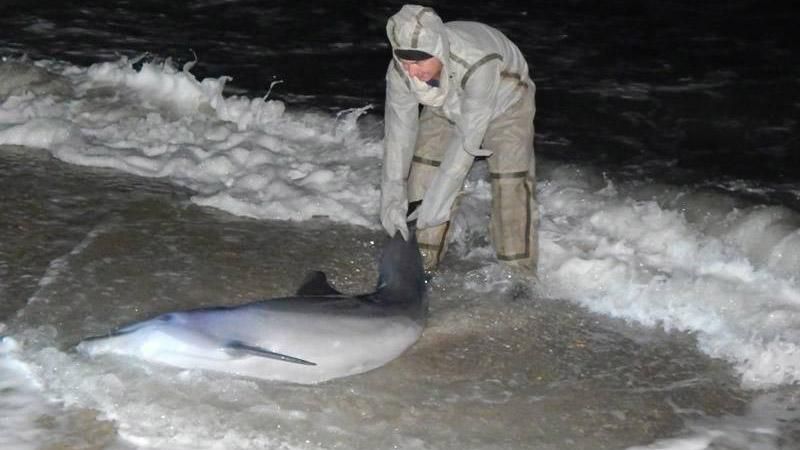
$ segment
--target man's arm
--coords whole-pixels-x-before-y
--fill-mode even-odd
[[[418,129],[419,108],[416,98],[409,90],[408,81],[402,73],[402,69],[392,60],[387,71],[386,80],[385,126],[384,149],[381,188],[381,207],[380,216],[382,225],[391,237],[398,231],[407,239],[408,235],[406,219],[408,205],[406,181],[408,177]]]
[[[428,190],[425,194],[417,216],[417,228],[428,228],[449,221],[450,211],[475,157],[485,155],[479,148],[494,112],[497,89],[499,85],[499,61],[493,60],[476,68],[466,81],[461,102],[461,113],[456,121],[454,131],[448,143],[443,160]]]
[[[382,181],[405,182],[408,176],[418,129],[419,107],[416,98],[410,90],[408,85],[408,81],[402,73],[402,70],[396,62],[392,60],[387,71],[386,84],[384,154],[383,164]]]

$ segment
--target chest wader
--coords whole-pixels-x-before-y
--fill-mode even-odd
[[[491,122],[485,134],[482,147],[494,153],[488,158],[491,179],[492,199],[491,218],[489,227],[490,235],[498,259],[522,271],[535,273],[538,260],[538,228],[539,216],[535,193],[535,162],[533,145],[535,108],[534,103],[534,92],[529,92],[506,111]],[[453,129],[453,124],[434,108],[425,107],[421,114],[417,141],[408,181],[408,198],[412,208],[421,201],[443,158],[443,153]],[[450,226],[449,221],[433,227],[416,231],[426,271],[436,267],[447,249],[447,236]],[[457,198],[450,212],[451,218],[458,203]]]

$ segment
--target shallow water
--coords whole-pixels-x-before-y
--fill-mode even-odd
[[[253,381],[208,373],[162,368],[116,358],[87,359],[71,350],[76,341],[167,310],[242,302],[291,293],[308,268],[326,270],[337,287],[349,292],[370,290],[375,276],[374,263],[382,233],[328,223],[293,223],[242,219],[189,204],[186,192],[107,170],[74,168],[36,153],[20,153],[6,147],[1,160],[29,183],[13,201],[50,205],[54,191],[71,204],[44,206],[38,216],[30,216],[31,235],[48,236],[61,247],[3,236],[3,254],[29,255],[24,273],[37,282],[5,287],[4,306],[28,304],[16,314],[6,314],[7,333],[19,341],[34,379],[57,401],[53,422],[33,417],[26,427],[48,431],[31,446],[66,445],[58,448],[107,448],[131,445],[143,448],[453,448],[624,448],[678,432],[686,418],[742,414],[754,392],[742,390],[728,364],[699,354],[690,335],[633,326],[521,287],[498,267],[488,268],[455,258],[431,283],[431,314],[423,337],[409,352],[383,368],[362,375],[313,386]],[[81,217],[80,226],[68,226],[75,216]],[[4,186],[8,191],[22,187],[16,182]],[[60,253],[49,258],[42,249]]]
[[[540,281],[521,279],[496,263],[485,231],[489,198],[485,164],[478,163],[466,185],[450,254],[430,285],[430,317],[422,338],[403,356],[376,371],[315,386],[274,383],[155,366],[119,358],[86,359],[72,350],[78,340],[167,310],[238,303],[291,294],[308,270],[324,270],[341,291],[362,293],[375,287],[375,260],[384,238],[375,216],[382,133],[380,115],[386,54],[382,26],[397,4],[303,6],[274,1],[270,8],[250,1],[132,2],[88,2],[70,10],[61,4],[10,2],[14,14],[0,14],[0,297],[0,408],[0,448],[57,448],[362,448],[791,449],[800,447],[799,291],[800,193],[796,170],[797,54],[790,51],[788,13],[746,1],[717,4],[578,1],[548,4],[496,3],[466,11],[461,2],[436,5],[445,17],[482,19],[508,32],[532,61],[537,89],[538,192],[542,210]]]

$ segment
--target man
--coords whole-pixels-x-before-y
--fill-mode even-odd
[[[492,204],[490,235],[498,259],[524,271],[535,274],[538,255],[538,213],[535,197],[533,142],[535,105],[535,87],[529,76],[528,66],[519,49],[497,29],[475,22],[443,22],[431,8],[414,5],[406,5],[387,22],[387,32],[393,51],[393,58],[388,67],[385,113],[385,141],[381,204],[381,223],[390,235],[400,232],[408,238],[407,220],[416,219],[416,231],[426,269],[435,269],[446,249],[448,228],[456,200],[475,157],[487,157],[491,176]],[[407,217],[409,203],[417,208]]]

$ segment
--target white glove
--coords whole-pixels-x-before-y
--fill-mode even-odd
[[[440,166],[423,197],[421,204],[409,219],[416,217],[417,229],[429,228],[447,222],[450,218],[452,208],[456,198],[460,192],[467,174],[474,160],[474,156],[464,150],[460,140],[456,139],[451,141]]]
[[[411,220],[416,219],[416,225],[418,229],[423,229],[432,227],[447,222],[450,218],[451,210],[454,202],[461,189],[463,182],[463,177],[456,175],[455,177],[450,174],[440,171],[434,178],[429,188],[425,193],[421,203],[408,219]]]
[[[381,193],[381,210],[380,215],[382,226],[392,238],[399,231],[405,240],[408,240],[407,213],[408,206],[406,184],[402,181],[387,181],[382,184]]]

